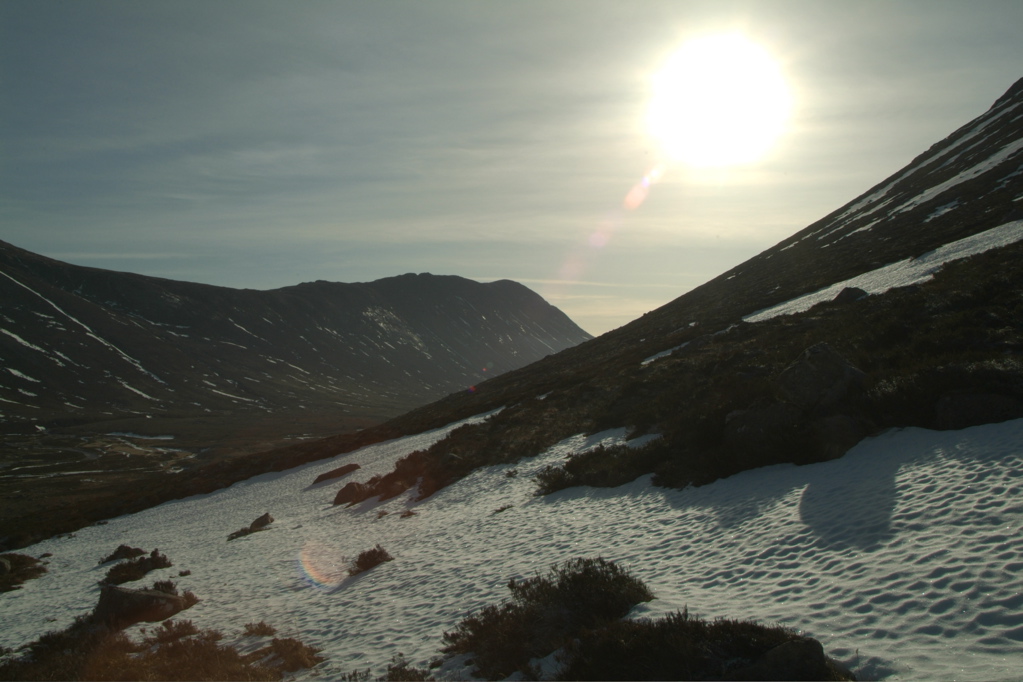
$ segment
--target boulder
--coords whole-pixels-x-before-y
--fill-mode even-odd
[[[365,498],[368,488],[365,484],[356,482],[350,482],[338,491],[333,503],[335,505],[346,504],[352,504]]]
[[[92,614],[95,620],[114,630],[120,630],[140,622],[159,622],[187,608],[184,597],[153,589],[131,589],[113,585],[103,584],[101,588],[100,600]]]
[[[262,530],[271,524],[274,520],[272,516],[268,513],[266,513],[259,517],[250,524],[249,529],[252,532]]]
[[[10,561],[6,558],[0,556],[0,575],[6,575],[12,572],[12,566]]]
[[[797,360],[787,367],[779,376],[775,383],[776,393],[781,400],[807,411],[831,408],[854,392],[861,389],[866,375],[846,360],[825,343],[818,343],[804,351]]]
[[[352,472],[361,468],[359,464],[355,463],[350,463],[341,467],[324,473],[320,475],[314,480],[313,485],[317,484],[324,481],[342,477]]]
[[[834,303],[845,304],[857,301],[870,295],[862,289],[855,287],[845,287],[839,292],[833,300]]]

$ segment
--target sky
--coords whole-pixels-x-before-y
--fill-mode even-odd
[[[480,281],[512,279],[531,287],[594,335],[621,326],[746,260],[855,198],[990,106],[1023,72],[1023,2],[771,2],[432,1],[426,2],[100,1],[3,0],[0,4],[0,240],[69,263],[239,288],[270,289],[316,280],[360,282],[412,272],[459,275]],[[761,157],[743,165],[702,169],[672,158],[647,124],[656,73],[686,41],[721,33],[741,34],[772,56],[792,98],[783,132]],[[645,200],[624,202],[646,176]]]

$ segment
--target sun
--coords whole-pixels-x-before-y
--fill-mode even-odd
[[[652,79],[652,92],[647,121],[648,129],[672,158],[687,165],[699,167],[719,167],[753,163],[765,154],[785,128],[791,107],[790,91],[777,63],[767,51],[740,33],[706,36],[688,41],[668,58]]]

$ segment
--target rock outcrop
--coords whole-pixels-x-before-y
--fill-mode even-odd
[[[313,485],[329,480],[345,476],[361,468],[359,464],[355,463],[349,463],[320,475],[314,480]]]
[[[185,597],[163,591],[152,589],[134,589],[111,585],[102,585],[99,602],[93,613],[94,620],[113,630],[119,630],[140,622],[156,622],[164,620],[187,608]]]
[[[227,539],[229,541],[257,532],[265,530],[274,520],[272,516],[267,512],[253,521],[249,526],[240,529],[230,534]]]

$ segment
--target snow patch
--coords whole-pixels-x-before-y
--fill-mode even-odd
[[[16,376],[22,379],[35,383],[41,383],[41,381],[27,375],[16,369],[7,367],[7,371]]]
[[[778,316],[799,313],[807,310],[819,303],[832,300],[845,287],[857,287],[872,295],[886,292],[892,288],[911,285],[930,279],[944,264],[1018,242],[1023,238],[1023,220],[1011,222],[942,246],[917,258],[909,258],[837,283],[823,289],[753,313],[742,318],[747,322],[758,322]]]

